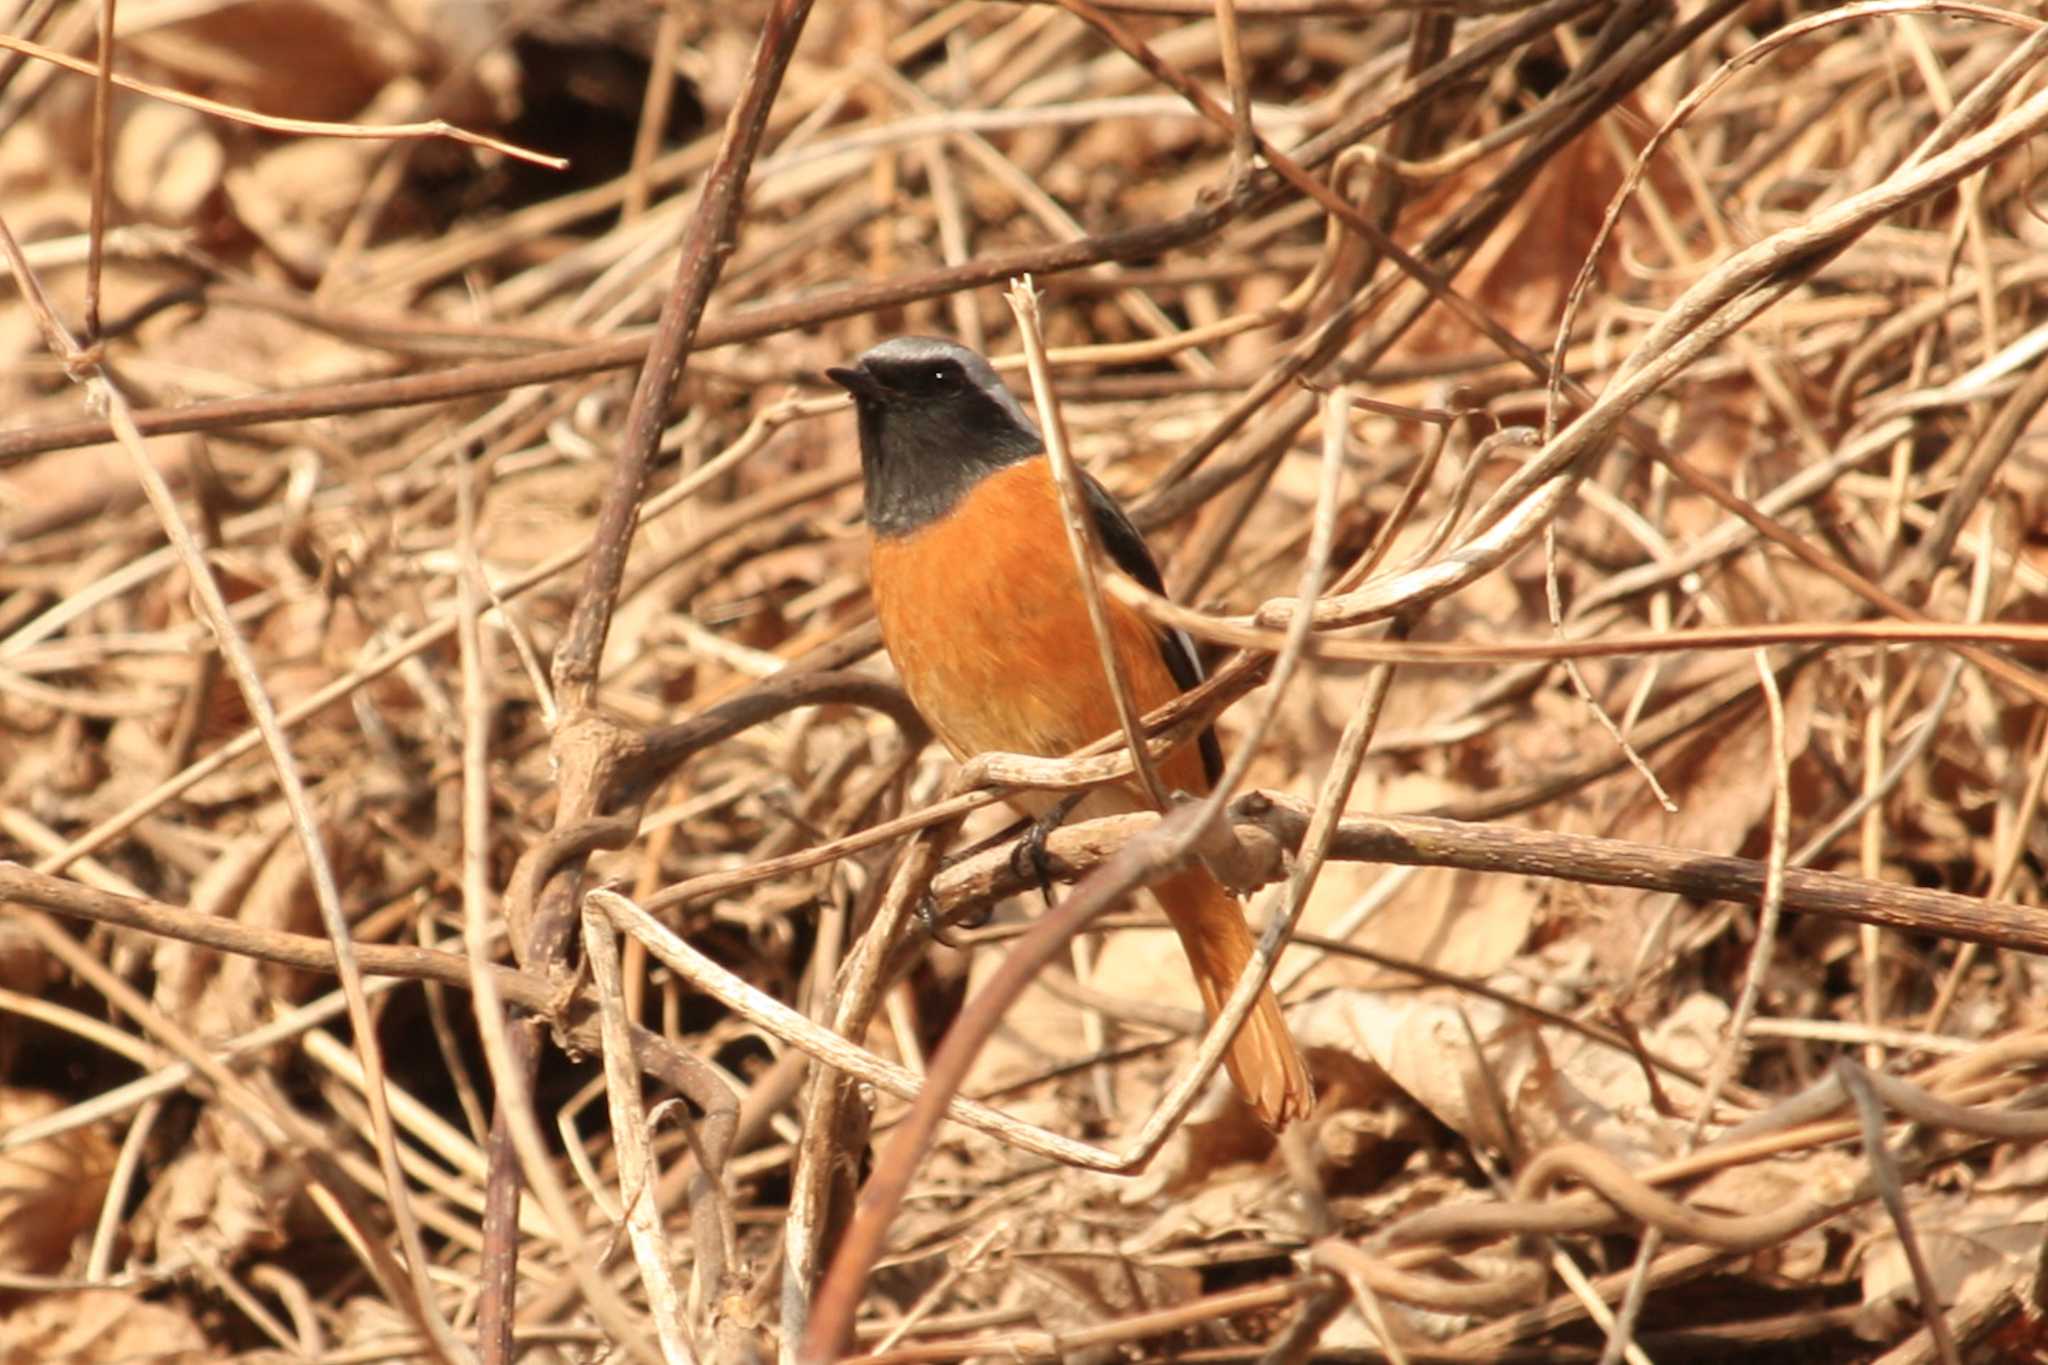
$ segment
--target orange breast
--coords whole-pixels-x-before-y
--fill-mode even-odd
[[[958,758],[995,750],[1051,757],[1068,753],[1118,728],[1117,715],[1063,527],[1049,463],[1040,456],[987,477],[944,519],[911,535],[877,538],[871,544],[872,586],[884,642],[914,703]],[[1141,713],[1165,703],[1179,693],[1149,622],[1112,600],[1106,603],[1122,669]],[[1161,773],[1168,785],[1197,794],[1207,786],[1198,751],[1190,744],[1172,755]]]

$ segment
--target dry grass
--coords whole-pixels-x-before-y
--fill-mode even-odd
[[[556,176],[463,141],[291,137],[96,81],[98,7],[28,2],[0,28],[80,59],[88,75],[0,53],[0,225],[15,242],[0,331],[0,1356],[10,1361],[823,1358],[1961,1361],[2040,1360],[2048,1121],[2038,1106],[2048,757],[2048,221],[2041,213],[2039,19],[1948,2],[1802,12],[1729,2],[1382,7],[1285,1],[830,6],[778,38],[769,5],[579,8],[484,22],[472,6],[123,5],[113,70],[266,117],[384,127],[442,119],[573,161]],[[1072,450],[1134,509],[1214,666],[1201,708],[1244,762],[1234,848],[1185,814],[1076,824],[1051,839],[1062,898],[1045,916],[1002,846],[943,861],[1003,827],[1001,792],[1128,771],[1129,753],[958,769],[925,739],[874,646],[851,421],[815,372],[901,331],[953,334],[1023,368],[1003,283],[1031,274]],[[1194,1064],[1200,1015],[1175,948],[1123,893],[1170,857],[1205,856],[1258,881],[1253,917],[1293,928],[1273,970],[1322,1091],[1317,1115],[1276,1142]],[[649,345],[682,368],[672,406],[628,396]]]

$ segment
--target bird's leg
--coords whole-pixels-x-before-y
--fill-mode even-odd
[[[951,936],[934,898],[927,890],[919,897],[915,914],[926,935],[934,942],[957,951],[965,951],[967,946]],[[992,907],[983,907],[975,917],[976,923],[967,927],[979,927],[992,913]]]
[[[920,899],[915,913],[921,925],[932,940],[950,948],[963,951],[966,946],[949,937],[946,923],[932,895],[927,891]],[[958,852],[948,855],[941,860],[939,867],[940,872],[1015,837],[1027,828],[1027,822],[1020,820]],[[980,906],[970,915],[962,919],[960,927],[972,929],[984,926],[994,914],[993,903]]]
[[[1053,901],[1051,860],[1046,845],[1051,833],[1063,824],[1087,793],[1078,791],[1067,796],[1041,818],[1012,825],[997,834],[941,861],[941,870],[987,850],[995,844],[1022,835],[1010,854],[1011,867],[1017,877],[1034,881],[1049,905]],[[944,946],[960,949],[965,946],[948,936],[947,925],[929,891],[919,901],[916,916],[930,938]],[[994,903],[987,903],[959,921],[959,927],[972,930],[988,923],[994,912]]]
[[[1012,868],[1018,877],[1034,879],[1048,905],[1054,900],[1051,881],[1052,867],[1047,845],[1051,833],[1060,827],[1087,794],[1083,791],[1070,794],[1044,815],[1034,820],[1023,838],[1013,850],[1011,858]]]

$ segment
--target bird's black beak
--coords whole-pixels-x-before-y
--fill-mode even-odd
[[[879,400],[885,396],[885,390],[864,367],[830,367],[823,372],[826,378],[845,389],[858,400]]]

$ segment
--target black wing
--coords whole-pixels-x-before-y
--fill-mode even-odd
[[[1082,483],[1098,536],[1115,565],[1155,593],[1164,594],[1163,578],[1143,539],[1113,496],[1095,479],[1082,470]],[[1190,638],[1178,629],[1168,629],[1159,635],[1160,650],[1170,673],[1183,692],[1192,689],[1202,681],[1202,670]],[[1223,766],[1219,744],[1212,729],[1204,729],[1198,741],[1204,770],[1211,785],[1220,779]]]

